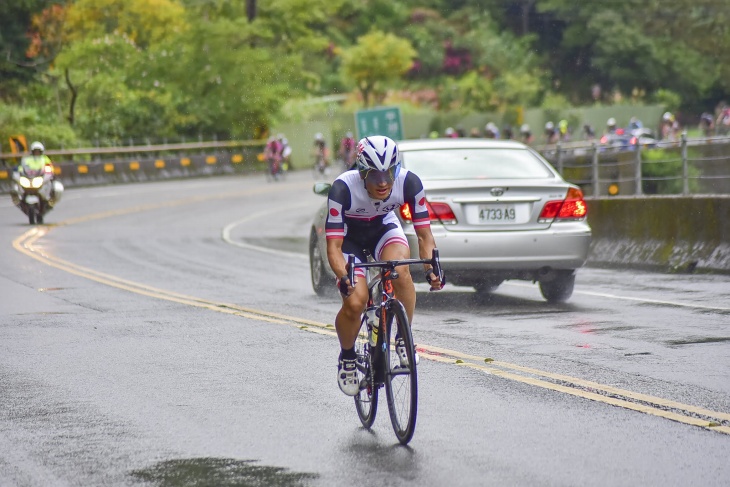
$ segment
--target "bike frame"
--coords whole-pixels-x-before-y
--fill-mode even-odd
[[[368,281],[369,296],[366,307],[378,306],[381,311],[377,325],[378,329],[378,341],[371,351],[372,366],[379,365],[383,357],[381,348],[391,345],[385,341],[388,336],[387,317],[393,302],[397,300],[394,295],[392,280],[398,278],[398,274],[395,269],[403,265],[426,264],[432,264],[434,275],[441,276],[441,271],[438,249],[433,249],[432,259],[411,259],[384,261],[372,261],[355,263],[355,255],[348,254],[348,277],[353,284],[354,280],[354,274],[355,268],[380,268],[378,276]],[[373,378],[374,385],[378,387],[383,384],[384,378],[378,369],[378,377]],[[375,303],[378,298],[373,291],[373,286],[377,286],[377,292],[380,296],[380,304]],[[399,372],[388,371],[392,375],[398,375]],[[408,374],[404,370],[401,374]]]

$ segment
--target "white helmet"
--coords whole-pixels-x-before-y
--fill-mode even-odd
[[[358,170],[362,179],[365,179],[370,171],[387,172],[392,182],[397,177],[401,164],[401,157],[395,141],[385,136],[370,136],[360,140],[357,147],[357,153],[356,162]]]
[[[30,147],[30,151],[32,152],[35,150],[40,150],[42,153],[45,150],[43,144],[37,141],[36,141],[32,143]]]
[[[616,126],[616,119],[612,117],[607,120],[607,125],[608,127],[612,127]]]
[[[316,141],[324,141],[324,137],[323,134],[318,132],[319,133],[316,133],[314,138],[315,138]]]
[[[524,134],[529,133],[530,131],[530,126],[527,124],[523,124],[520,129],[520,132]]]

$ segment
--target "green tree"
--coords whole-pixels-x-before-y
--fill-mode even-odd
[[[416,53],[409,41],[390,34],[375,30],[359,38],[356,45],[342,52],[342,64],[343,74],[355,83],[362,96],[364,106],[370,106],[371,96],[382,96],[387,86],[401,78],[412,66]]]

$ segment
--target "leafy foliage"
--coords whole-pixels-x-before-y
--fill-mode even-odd
[[[261,135],[291,98],[339,94],[353,90],[365,105],[396,99],[464,112],[499,111],[509,123],[517,123],[524,108],[542,105],[556,113],[568,105],[611,102],[628,97],[635,101],[661,101],[671,110],[709,110],[730,88],[730,11],[720,0],[623,0],[619,2],[576,2],[572,0],[302,0],[16,0],[0,3],[0,101],[29,108],[49,124],[71,124],[80,139],[118,140],[131,137],[211,134],[247,138]]]

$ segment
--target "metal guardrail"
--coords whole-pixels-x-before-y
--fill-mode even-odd
[[[586,196],[596,198],[604,196],[662,194],[687,195],[730,195],[730,137],[688,138],[684,134],[677,140],[656,141],[650,144],[621,147],[603,145],[596,141],[575,141],[535,147],[558,171],[566,179],[582,187]],[[215,140],[152,145],[139,145],[51,150],[45,151],[62,171],[62,177],[72,174],[86,181],[85,175],[95,172],[113,174],[140,174],[136,168],[149,167],[163,174],[169,172],[170,167],[179,167],[181,175],[196,175],[195,164],[190,164],[189,160],[208,156],[217,158],[217,164],[201,164],[206,172],[215,167],[231,166],[237,172],[247,165],[250,170],[257,164],[255,154],[262,150],[264,142],[260,140],[220,141]],[[8,171],[22,154],[0,154],[0,184],[9,177]],[[246,164],[241,164],[244,152]]]
[[[558,171],[566,179],[582,187],[586,196],[597,198],[607,196],[627,195],[640,196],[650,194],[697,195],[730,195],[730,137],[689,138],[683,133],[680,139],[657,141],[642,145],[618,146],[603,145],[599,142],[570,142],[535,147]]]

